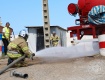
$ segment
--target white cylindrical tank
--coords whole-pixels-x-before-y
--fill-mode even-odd
[[[99,44],[100,54],[103,56],[105,56],[105,34],[100,35],[98,36]]]

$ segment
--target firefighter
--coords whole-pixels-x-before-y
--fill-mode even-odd
[[[8,65],[14,61],[16,59],[23,56],[24,55],[26,55],[29,59],[31,57],[32,51],[31,53],[29,49],[26,41],[27,41],[28,35],[27,35],[25,30],[21,30],[23,31],[20,31],[18,38],[15,39],[9,43],[8,48],[7,54],[9,58],[8,61],[7,65]],[[21,61],[20,62],[15,64],[16,68],[17,67],[27,66],[27,62],[26,64],[24,60],[23,60]]]
[[[10,23],[8,21],[2,31],[2,39],[4,46],[4,52],[5,54],[3,55],[7,55],[7,47],[9,43],[10,39]]]
[[[54,32],[53,30],[52,36],[50,38],[51,43],[53,47],[54,47],[58,46],[59,38],[56,34],[55,30]]]

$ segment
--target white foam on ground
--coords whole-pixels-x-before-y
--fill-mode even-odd
[[[67,47],[56,47],[48,48],[41,50],[37,52],[36,51],[36,56],[39,57],[52,57],[55,58],[53,57],[59,58],[63,58],[61,59],[66,58],[66,59],[69,58],[75,58],[79,57],[90,56],[94,55],[99,54],[99,46],[98,42],[83,42],[81,43],[76,44],[78,45]]]

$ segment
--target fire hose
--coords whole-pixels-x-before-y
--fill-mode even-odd
[[[28,74],[24,74],[16,71],[11,71],[11,76],[19,77],[27,79],[25,78],[28,78]]]
[[[105,6],[103,5],[98,5],[100,6],[96,6],[91,9],[91,11],[89,11],[88,15],[88,19],[89,23],[97,25],[105,24]]]
[[[18,62],[22,60],[28,56],[25,55],[13,61],[12,63],[5,67],[1,70],[0,71],[0,75],[5,71],[11,67]],[[35,56],[34,52],[31,56],[32,61],[33,60],[33,56]]]

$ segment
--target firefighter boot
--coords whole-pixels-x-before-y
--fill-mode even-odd
[[[14,60],[10,58],[9,57],[7,65],[11,64]]]

